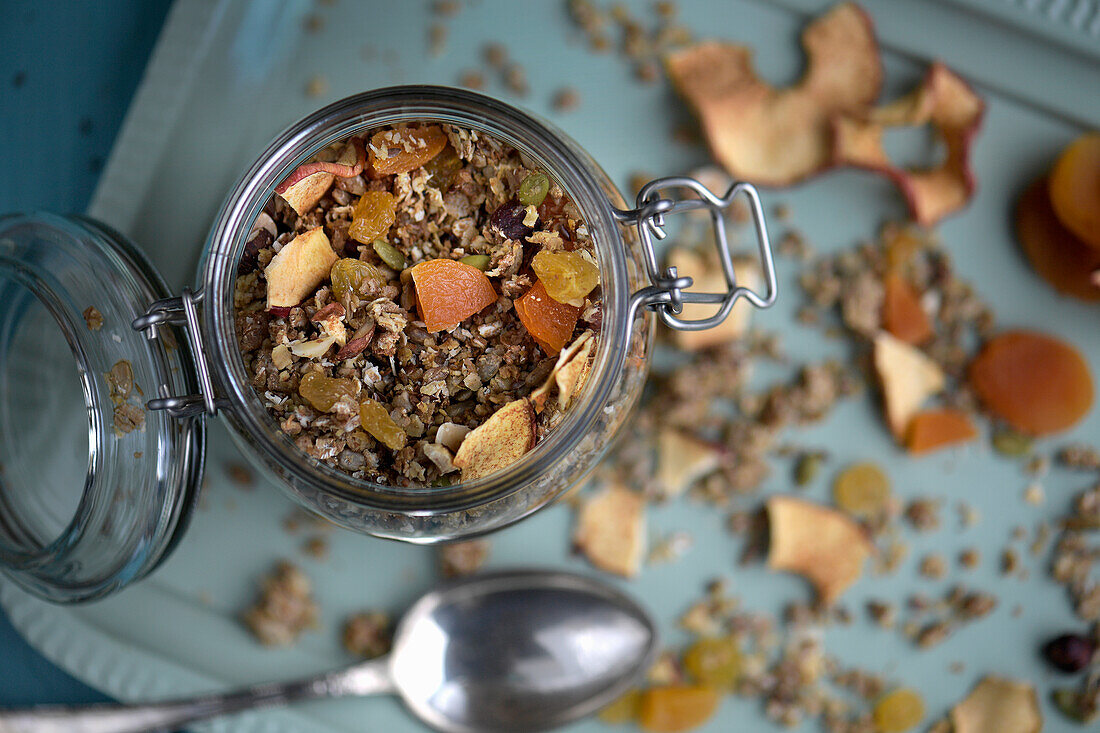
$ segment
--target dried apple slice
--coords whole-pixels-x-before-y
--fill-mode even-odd
[[[559,353],[557,361],[542,385],[533,391],[529,396],[537,412],[541,413],[552,390],[555,386],[559,389],[558,402],[560,408],[564,409],[578,387],[581,379],[587,372],[588,357],[594,345],[594,333],[589,330],[584,332]]]
[[[756,76],[749,47],[717,42],[699,43],[669,55],[667,69],[673,85],[698,116],[713,154],[734,178],[765,185],[784,186],[798,181],[831,166],[830,118],[839,113],[860,113],[877,98],[884,75],[871,21],[865,12],[853,3],[839,4],[809,24],[803,32],[802,42],[807,58],[806,73],[795,86],[777,90]]]
[[[1083,357],[1073,346],[1047,335],[1028,331],[1011,331],[996,336],[987,342],[969,368],[969,381],[985,407],[1020,432],[1030,435],[1039,436],[1061,431],[1075,424],[1087,414],[1093,403],[1094,389],[1088,366]]]
[[[1051,173],[1049,193],[1052,205],[1060,221],[1083,242],[1091,247],[1100,249],[1100,133],[1093,132],[1079,137],[1061,153]]]
[[[927,398],[943,389],[945,384],[945,377],[940,367],[920,350],[883,331],[875,338],[873,358],[875,369],[881,383],[887,423],[897,439],[903,439],[910,421]]]
[[[679,496],[697,480],[718,468],[720,455],[715,446],[687,435],[678,429],[664,428],[657,434],[657,469],[656,474],[657,484],[664,497],[671,498]]]
[[[978,435],[977,430],[968,414],[958,409],[945,408],[937,410],[928,410],[917,413],[909,422],[906,438],[906,447],[911,454],[920,455],[954,445],[970,441]]]
[[[354,177],[363,172],[366,162],[366,153],[362,141],[354,137],[345,148],[340,158],[335,162],[315,161],[301,165],[276,188],[275,192],[300,216],[311,209],[328,191],[336,177]]]
[[[747,301],[740,301],[734,305],[729,315],[721,324],[709,329],[698,331],[674,331],[674,337],[678,346],[684,350],[696,351],[734,341],[744,336],[747,331],[754,308]],[[677,268],[677,275],[691,277],[693,281],[692,290],[700,292],[725,292],[729,288],[716,252],[705,258],[694,250],[683,247],[677,247],[669,252],[666,264]],[[733,259],[739,285],[758,291],[764,280],[759,266],[753,259],[740,257]],[[680,317],[687,320],[697,320],[713,316],[720,307],[716,305],[685,303]]]
[[[883,173],[896,184],[906,199],[912,217],[919,224],[929,226],[965,206],[976,190],[976,180],[970,167],[970,148],[984,115],[984,102],[963,79],[939,62],[932,65],[920,86],[907,96],[867,114],[837,114],[832,121],[834,162],[838,165],[852,165]],[[922,125],[928,123],[935,129],[944,143],[946,154],[944,161],[936,167],[924,169],[904,168],[892,163],[883,146],[883,135],[885,127]]]
[[[1038,733],[1042,728],[1042,719],[1034,688],[1029,683],[988,676],[978,683],[968,696],[953,707],[949,713],[954,733]]]
[[[1048,179],[1044,177],[1033,182],[1018,199],[1015,211],[1015,230],[1020,246],[1035,272],[1061,293],[1086,301],[1100,301],[1100,289],[1093,278],[1093,272],[1100,268],[1100,249],[1094,249],[1076,236],[1062,224],[1054,210],[1048,190]]]
[[[586,500],[579,511],[574,537],[574,543],[593,565],[603,570],[626,577],[635,576],[640,569],[645,552],[646,538],[645,503],[639,494],[619,485],[612,485],[602,489]]]
[[[536,436],[535,412],[530,400],[525,398],[505,404],[483,424],[465,436],[454,457],[453,464],[461,470],[461,481],[468,481],[480,478],[507,467],[518,460],[534,447]]]
[[[769,568],[800,574],[813,584],[822,602],[828,606],[861,576],[865,559],[873,552],[873,546],[860,525],[842,512],[789,496],[774,496],[766,502],[770,533],[770,544],[767,564]]]
[[[327,237],[320,226],[299,235],[285,245],[272,259],[264,271],[267,287],[267,309],[296,306],[319,285],[328,278],[332,265],[340,258],[333,250]]]

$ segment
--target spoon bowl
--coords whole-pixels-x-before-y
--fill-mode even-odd
[[[418,600],[401,621],[395,636],[389,671],[396,691],[415,715],[435,728],[452,733],[479,731],[534,731],[555,727],[591,714],[624,693],[653,660],[656,648],[656,629],[645,611],[626,595],[589,577],[558,572],[513,570],[476,576],[439,588]]]

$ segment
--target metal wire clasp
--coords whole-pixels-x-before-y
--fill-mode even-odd
[[[164,410],[174,417],[189,417],[205,414],[212,417],[217,414],[219,402],[215,397],[204,346],[202,342],[197,307],[203,296],[203,291],[193,292],[186,287],[179,297],[165,298],[152,303],[145,314],[132,321],[132,328],[137,331],[144,331],[149,339],[158,338],[157,326],[171,324],[183,326],[193,356],[200,390],[200,394],[184,395],[168,395],[166,384],[157,388],[161,396],[148,401],[146,405],[149,410]]]
[[[615,215],[620,222],[636,225],[648,275],[652,284],[633,293],[630,306],[631,320],[639,308],[645,307],[656,310],[661,320],[669,327],[685,331],[705,330],[718,325],[726,318],[739,298],[744,298],[757,308],[768,308],[775,302],[778,293],[773,256],[759,195],[755,187],[745,182],[734,182],[723,197],[718,197],[697,180],[690,177],[665,177],[648,182],[638,193],[635,210],[614,209]],[[665,239],[665,216],[699,209],[707,209],[714,229],[719,258],[728,287],[725,293],[689,292],[692,278],[679,276],[674,266],[660,271],[652,238]],[[747,197],[755,231],[765,284],[764,295],[738,285],[722,213],[740,193]],[[721,304],[718,311],[708,318],[689,320],[678,317],[685,303]],[[661,197],[658,192],[675,188],[687,188],[699,197],[675,200]]]

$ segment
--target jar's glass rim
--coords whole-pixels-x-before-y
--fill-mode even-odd
[[[277,137],[232,189],[215,220],[200,268],[204,293],[204,335],[214,373],[233,420],[280,468],[354,503],[413,514],[470,508],[505,496],[553,469],[560,459],[575,448],[602,413],[625,366],[631,334],[629,315],[630,285],[625,244],[599,171],[586,161],[587,155],[566,135],[548,123],[493,98],[465,90],[439,86],[409,85],[374,90],[342,99],[297,122]],[[233,304],[237,262],[253,222],[281,180],[320,149],[349,136],[381,125],[420,120],[433,120],[486,132],[515,147],[547,170],[580,208],[595,243],[602,276],[602,309],[601,340],[582,400],[570,408],[564,420],[536,448],[510,467],[483,478],[442,487],[398,487],[355,478],[312,459],[295,447],[276,425],[249,383],[236,338]]]

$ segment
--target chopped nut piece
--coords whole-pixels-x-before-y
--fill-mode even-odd
[[[942,555],[936,554],[931,554],[925,556],[921,561],[919,570],[921,575],[930,579],[939,579],[943,578],[947,570],[947,564]]]
[[[645,502],[640,495],[622,486],[612,485],[601,490],[586,500],[580,509],[574,533],[574,544],[598,568],[627,577],[635,576],[639,572],[645,553],[646,539]]]
[[[345,622],[343,632],[343,646],[352,655],[367,659],[375,658],[384,655],[390,650],[392,639],[392,623],[389,615],[379,611],[366,611],[350,616]]]
[[[84,310],[82,314],[88,329],[92,331],[97,331],[101,329],[104,323],[103,315],[93,306],[89,306]]]

